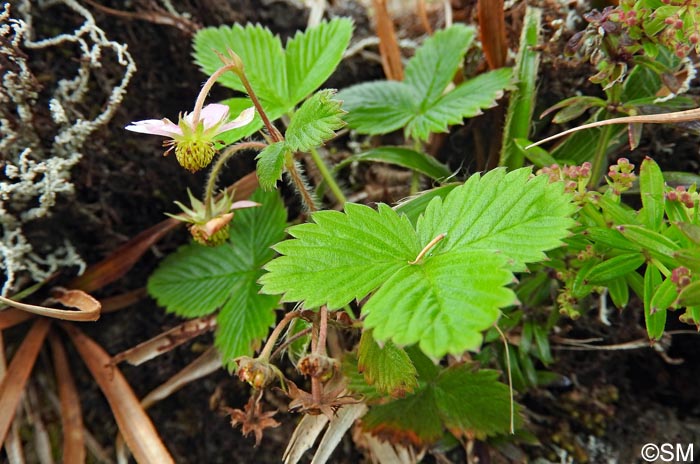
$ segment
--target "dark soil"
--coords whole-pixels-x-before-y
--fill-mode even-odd
[[[190,59],[191,39],[182,30],[129,17],[113,15],[86,4],[110,39],[128,44],[138,68],[120,110],[109,125],[93,135],[73,176],[76,187],[75,202],[61,206],[52,220],[38,225],[51,231],[46,237],[68,237],[88,263],[98,262],[131,237],[164,219],[163,212],[174,212],[173,200],[186,201],[186,188],[201,192],[205,174],[189,174],[177,165],[173,156],[163,159],[160,141],[155,137],[128,137],[123,128],[128,122],[164,115],[172,119],[193,104],[200,84],[205,78]],[[534,391],[522,397],[522,403],[534,413],[528,417],[540,445],[523,447],[527,453],[559,462],[555,449],[564,449],[580,463],[639,462],[639,447],[645,443],[700,443],[700,408],[697,401],[700,341],[693,335],[676,335],[665,353],[668,357],[686,361],[678,365],[670,364],[653,349],[594,351],[556,351],[557,364],[549,367],[568,381],[561,386]],[[223,370],[189,385],[151,408],[148,413],[177,463],[278,463],[299,417],[282,413],[275,416],[283,425],[266,433],[262,444],[255,449],[253,437],[243,438],[220,410],[220,406],[243,407],[250,391],[233,376]],[[189,13],[192,21],[205,26],[259,21],[285,39],[306,25],[306,11],[294,5],[302,2],[274,0],[184,0],[174,3],[178,11]],[[80,326],[113,355],[182,322],[166,313],[148,298],[116,313],[104,315],[98,323]],[[627,156],[635,162],[651,155],[665,170],[698,172],[700,137],[674,127],[649,127],[639,148]],[[211,343],[211,336],[206,336],[138,367],[120,366],[139,398],[187,365]],[[71,351],[87,428],[110,454],[117,430],[106,401],[75,352]],[[561,59],[561,47],[552,43],[541,84],[545,107],[567,97],[572,89],[595,92],[599,91],[585,81],[591,70],[586,64]],[[585,338],[599,335],[610,345],[646,338],[641,311],[633,306],[621,314],[612,314],[610,327],[600,324],[593,313],[569,324],[559,336]],[[408,180],[403,172],[381,167],[367,168],[347,174],[346,184],[366,193],[369,201],[394,201],[405,195]],[[178,229],[161,240],[124,278],[95,293],[101,299],[142,287],[162,256],[188,240],[185,229]],[[440,159],[470,172],[478,169],[478,159],[464,159],[463,147],[476,143],[470,125],[455,128],[435,150]],[[380,65],[355,58],[344,64],[326,86],[339,87],[382,76]],[[356,25],[356,38],[371,34],[371,27],[362,7],[352,0],[335,0],[328,9],[332,15],[352,15]],[[38,52],[30,56],[32,68],[51,75],[64,72],[61,67],[75,65]],[[78,24],[68,11],[52,8],[51,19],[40,18],[47,30],[71,30]],[[351,464],[362,460],[347,436],[330,462]],[[252,154],[229,164],[228,184],[253,170]],[[109,8],[125,11],[150,10],[156,4],[146,0],[123,2],[99,2]],[[48,355],[42,357],[36,369],[45,380],[53,377]],[[472,18],[474,1],[453,2],[466,17]],[[266,400],[275,407],[284,408],[284,398],[273,393]],[[20,340],[24,327],[8,331],[7,340]],[[212,102],[229,95],[217,88],[210,97]],[[459,450],[446,455],[456,462],[465,458]],[[494,462],[507,462],[501,453],[494,453]],[[689,328],[673,321],[668,330]],[[513,453],[515,463],[525,455]],[[551,18],[563,14],[552,9]]]

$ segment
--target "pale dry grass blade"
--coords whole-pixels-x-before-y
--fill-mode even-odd
[[[141,401],[144,408],[148,408],[157,402],[163,400],[189,383],[204,377],[216,371],[222,367],[220,354],[216,348],[212,347],[205,352],[195,360],[165,382],[147,394]]]
[[[604,120],[586,124],[567,130],[529,145],[525,149],[532,148],[564,136],[581,130],[616,124],[669,124],[690,122],[700,120],[700,108],[689,110],[669,113],[629,116],[618,118]]]
[[[323,414],[317,415],[310,415],[306,414],[300,421],[292,435],[283,456],[284,464],[297,464],[306,451],[311,448],[329,421],[328,417]]]
[[[137,366],[167,352],[204,333],[214,330],[216,326],[216,315],[212,315],[190,320],[166,331],[151,339],[141,343],[112,357],[112,363],[117,364],[123,361],[126,361],[133,365]]]
[[[329,425],[316,451],[311,464],[324,464],[326,463],[344,435],[350,429],[357,419],[363,416],[368,410],[367,406],[363,403],[356,403],[342,406],[336,413]]]

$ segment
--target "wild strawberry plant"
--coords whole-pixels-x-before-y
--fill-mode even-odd
[[[193,110],[176,125],[167,120],[135,123],[130,129],[171,137],[180,164],[189,169],[193,158],[199,168],[209,163],[218,149],[203,201],[191,196],[191,207],[180,204],[196,243],[185,245],[164,260],[148,282],[149,292],[169,311],[188,318],[217,314],[216,344],[227,367],[252,386],[251,399],[243,409],[229,409],[233,423],[261,439],[263,430],[278,424],[260,403],[263,389],[279,384],[290,400],[289,410],[326,415],[333,429],[336,413],[362,419],[363,430],[422,448],[451,436],[484,438],[512,431],[522,422],[510,390],[491,369],[503,354],[516,372],[513,385],[522,390],[538,383],[533,357],[545,365],[553,361],[547,337],[559,313],[576,318],[580,302],[594,292],[608,291],[617,306],[628,305],[631,290],[642,299],[650,338],[656,341],[663,332],[666,310],[686,306],[686,321],[697,323],[700,299],[696,284],[698,231],[697,192],[667,189],[659,168],[645,160],[639,182],[643,207],[638,212],[621,203],[621,193],[631,187],[633,166],[623,161],[610,168],[608,190],[598,192],[590,165],[548,168],[535,175],[530,168],[500,168],[431,190],[395,207],[381,203],[373,207],[349,202],[318,152],[347,122],[356,132],[373,135],[402,129],[412,147],[383,147],[349,159],[392,162],[436,179],[449,178],[449,169],[423,153],[422,142],[490,106],[512,85],[511,69],[492,71],[454,86],[453,79],[475,34],[472,28],[458,24],[429,37],[408,64],[403,82],[380,81],[356,85],[337,94],[331,89],[317,90],[339,63],[352,34],[352,22],[336,18],[291,38],[284,49],[279,38],[261,26],[236,26],[202,30],[195,39],[195,60],[211,76]],[[227,160],[244,150],[256,150],[259,188],[246,204],[233,203],[233,194],[225,190],[216,195],[216,181]],[[342,210],[322,210],[299,161],[309,154]],[[283,177],[295,188],[309,214],[286,230],[288,214],[275,188]],[[555,270],[559,281],[558,310],[545,315],[546,322],[525,317],[520,304],[543,304],[553,283],[544,270]],[[204,99],[214,80],[248,96],[205,107]],[[286,350],[302,376],[309,377],[309,392],[291,380],[276,356]],[[342,352],[328,350],[329,330],[337,333]],[[519,354],[515,354],[503,331],[520,336]],[[234,143],[263,129],[262,140]],[[341,434],[353,423],[338,420]],[[284,115],[285,129],[272,124]],[[496,349],[499,333],[507,346]],[[243,115],[229,123],[228,112]]]

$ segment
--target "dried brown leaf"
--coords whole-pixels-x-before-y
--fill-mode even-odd
[[[6,437],[29,376],[34,365],[38,354],[50,327],[50,320],[43,318],[35,321],[25,337],[13,358],[0,385],[0,446],[4,443]]]
[[[504,12],[504,0],[478,0],[478,15],[480,39],[482,43],[482,48],[490,69],[497,69],[503,67],[506,61],[508,49]]]
[[[109,404],[118,426],[137,462],[165,464],[175,462],[160,438],[153,424],[128,383],[118,368],[111,364],[111,359],[109,355],[103,348],[73,325],[67,324],[62,324],[106,398]]]
[[[387,9],[386,0],[373,0],[373,5],[375,17],[375,27],[376,33],[380,41],[379,48],[382,61],[382,66],[387,79],[401,81],[404,77],[403,66],[401,60],[401,54],[397,39],[393,21]]]
[[[62,342],[56,333],[52,332],[49,336],[49,341],[52,353],[54,370],[56,375],[61,411],[61,419],[63,438],[63,462],[79,464],[85,462],[85,439],[80,402],[76,387],[66,353]]]
[[[17,309],[30,313],[46,317],[72,321],[94,321],[99,319],[101,306],[99,302],[86,293],[80,290],[67,290],[56,286],[52,292],[52,298],[47,299],[47,303],[59,303],[64,306],[78,309],[78,311],[66,310],[22,303],[0,296],[0,302]]]
[[[232,428],[240,424],[242,427],[242,432],[245,437],[252,432],[255,436],[255,446],[257,447],[260,443],[265,429],[278,427],[280,423],[272,418],[278,411],[271,411],[263,412],[259,395],[252,395],[243,410],[224,407],[223,410],[230,415]]]
[[[212,330],[216,327],[216,315],[211,315],[190,320],[168,330],[151,339],[141,343],[112,357],[112,363],[117,364],[124,361],[136,366],[163,354],[179,346],[195,337]]]
[[[11,308],[13,309],[0,310],[0,331],[14,326],[19,324],[32,318],[32,316],[30,313],[17,309]]]

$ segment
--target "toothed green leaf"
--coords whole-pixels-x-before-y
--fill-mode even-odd
[[[345,123],[341,117],[346,113],[340,109],[341,102],[332,98],[336,92],[330,88],[318,92],[306,101],[293,116],[285,134],[287,146],[293,151],[306,151],[319,146],[335,135],[335,131],[343,127]]]
[[[498,373],[490,370],[473,371],[472,367],[465,364],[444,369],[436,378],[428,382],[413,394],[401,399],[377,406],[372,407],[362,421],[364,430],[378,433],[398,441],[407,441],[419,446],[429,445],[439,440],[447,430],[455,434],[483,438],[508,431],[510,423],[510,401],[508,387],[497,380]],[[520,423],[517,404],[515,422]]]
[[[404,127],[407,137],[425,140],[433,133],[447,131],[448,125],[459,124],[464,118],[479,115],[482,109],[494,106],[511,80],[511,72],[508,68],[493,71],[463,83],[450,92],[445,92],[474,36],[474,29],[463,25],[454,25],[448,29],[439,31],[422,45],[406,66],[405,80],[401,82],[383,81],[364,83],[351,87],[340,92],[338,98],[344,101],[344,108],[349,114],[345,117],[348,124],[359,132],[369,134],[384,134]]]
[[[381,392],[396,397],[401,397],[413,391],[418,385],[416,378],[417,371],[407,353],[390,341],[381,346],[373,339],[371,331],[365,330],[362,335],[358,349],[358,370],[364,374],[365,381]]]
[[[256,156],[257,164],[256,168],[259,182],[261,187],[266,190],[275,189],[277,181],[281,179],[284,166],[285,155],[287,151],[286,143],[282,142],[278,142],[268,146]]]
[[[453,78],[462,61],[464,55],[474,39],[476,29],[462,24],[456,24],[450,28],[436,31],[434,35],[426,40],[406,66],[404,82],[415,90],[422,99],[421,109],[425,109],[428,104],[436,101]]]
[[[530,178],[530,170],[522,169],[506,174],[505,170],[496,170],[482,177],[477,175],[447,194],[444,200],[438,197],[431,201],[416,229],[406,218],[381,203],[377,211],[365,206],[346,203],[345,212],[323,211],[312,214],[313,222],[292,227],[289,232],[295,238],[278,244],[275,248],[282,255],[266,265],[268,272],[261,279],[264,294],[282,294],[283,301],[300,301],[308,309],[328,304],[329,309],[337,309],[354,300],[361,300],[374,292],[362,309],[366,327],[374,329],[373,336],[379,341],[391,340],[398,345],[418,344],[425,353],[435,359],[447,353],[457,354],[481,346],[481,332],[498,320],[499,309],[516,301],[513,291],[504,287],[513,280],[512,269],[524,269],[525,263],[543,260],[545,251],[559,246],[573,224],[569,217],[575,210],[561,184],[550,184],[545,177]],[[440,241],[440,234],[448,234]]]
[[[352,20],[345,18],[335,18],[328,22],[322,22],[317,26],[310,28],[303,33],[299,32],[286,44],[286,63],[289,100],[296,103],[307,97],[328,79],[340,62],[352,36],[353,27]]]

